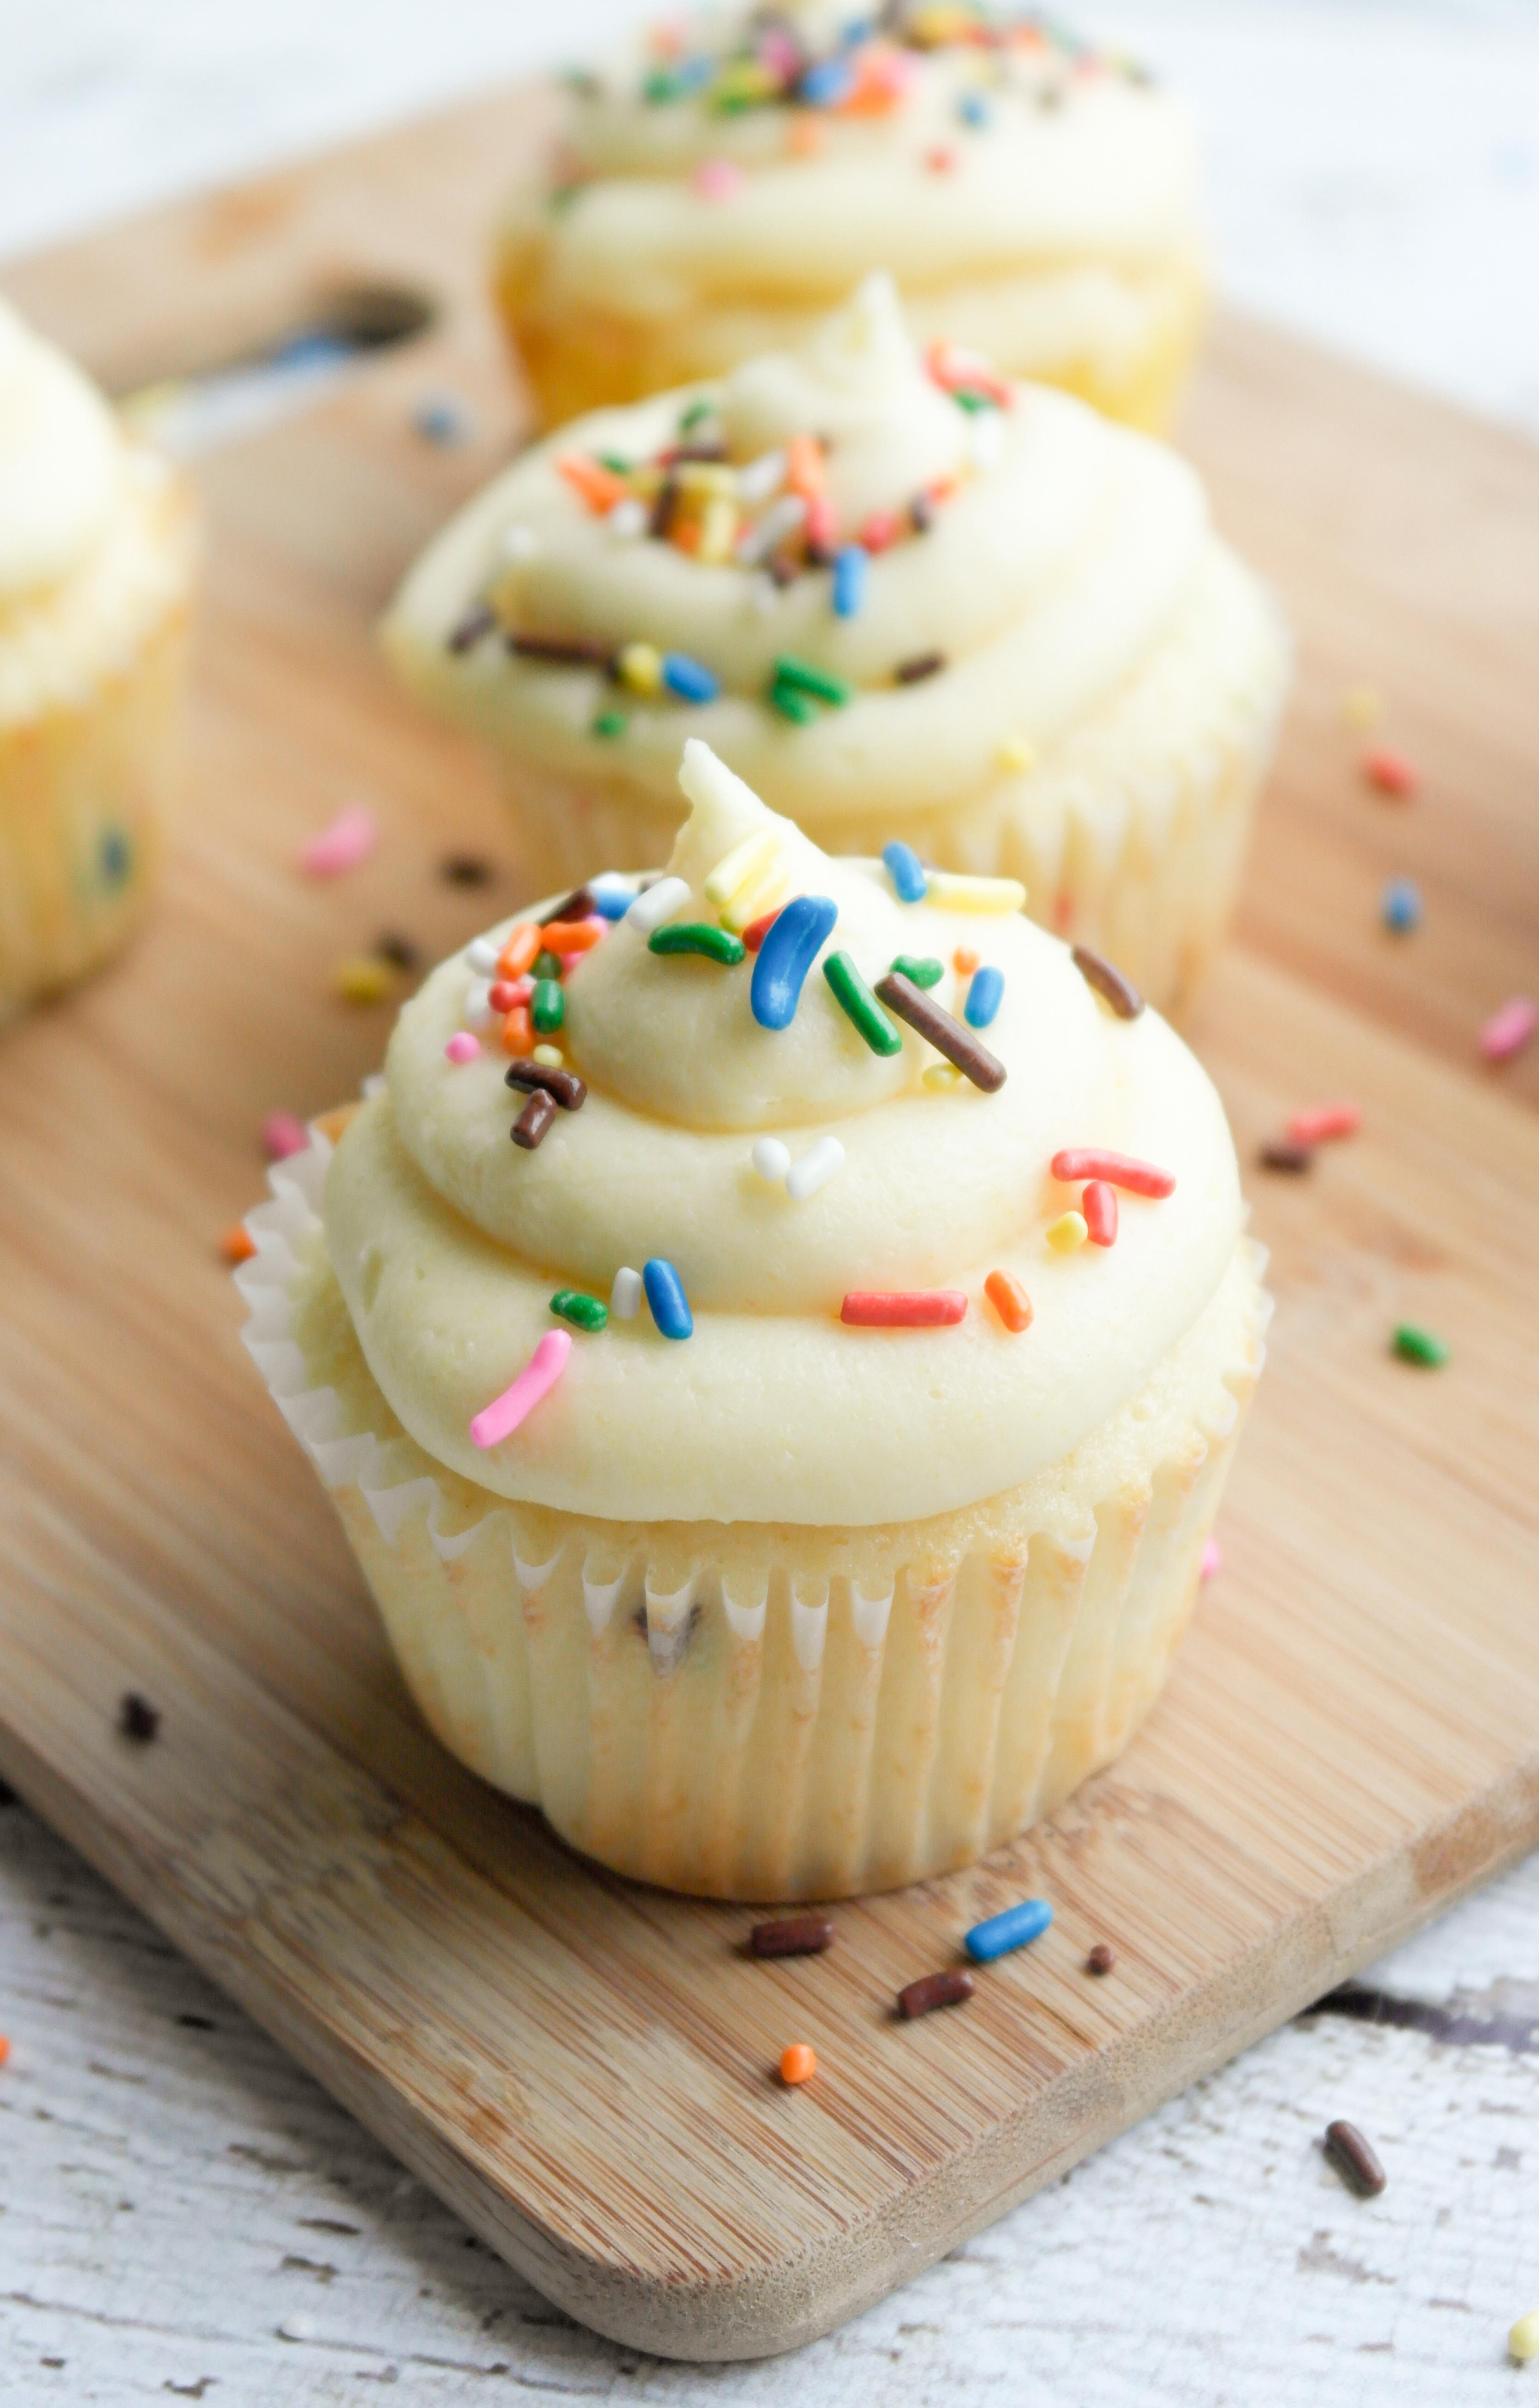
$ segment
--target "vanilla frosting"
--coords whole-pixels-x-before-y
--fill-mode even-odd
[[[1218,552],[1199,479],[1172,452],[1046,388],[1014,387],[1009,408],[970,414],[936,384],[907,331],[890,279],[873,275],[801,351],[747,362],[720,384],[590,415],[521,457],[444,530],[409,575],[384,629],[387,646],[415,690],[524,758],[569,775],[625,780],[666,800],[683,732],[700,735],[773,806],[814,826],[826,816],[869,815],[875,843],[883,816],[970,797],[995,782],[1011,738],[1041,757],[1122,688],[1170,630]],[[928,530],[874,556],[859,612],[837,617],[827,572],[800,574],[781,588],[736,559],[710,566],[664,541],[625,538],[573,491],[556,464],[569,453],[647,458],[672,442],[689,401],[709,401],[739,472],[798,432],[824,438],[827,487],[843,540],[871,509],[901,509],[918,489],[958,479]],[[716,698],[698,708],[618,695],[602,669],[511,658],[496,638],[455,652],[449,640],[468,605],[489,590],[523,631],[617,648],[638,639],[701,660],[721,683]],[[769,699],[775,662],[787,653],[815,664],[850,686],[849,703],[793,726]],[[627,714],[623,734],[596,743],[594,722],[618,701]],[[900,665],[939,653],[944,672],[901,683]]]
[[[712,869],[756,831],[773,838],[786,892],[827,896],[839,915],[820,957],[843,950],[873,986],[900,953],[941,959],[935,1001],[961,1012],[956,949],[966,945],[1003,973],[1004,996],[985,1039],[1008,1073],[997,1093],[926,1081],[939,1056],[909,1028],[887,1057],[868,1049],[814,964],[787,1028],[761,1027],[750,1009],[752,965],[656,953],[626,919],[567,971],[562,1049],[589,1091],[531,1153],[509,1143],[522,1098],[509,1094],[498,1050],[456,1065],[444,1047],[463,1028],[478,972],[464,953],[443,963],[400,1015],[381,1092],[361,1108],[332,1161],[324,1204],[327,1248],[371,1372],[403,1426],[438,1462],[508,1498],[609,1517],[861,1525],[907,1520],[979,1501],[1050,1466],[1143,1388],[1168,1350],[1210,1307],[1232,1265],[1244,1221],[1235,1160],[1220,1103],[1197,1062],[1157,1014],[1115,1018],[1060,944],[1018,915],[902,904],[880,862],[829,859],[696,742],[681,777],[694,806],[671,858],[677,921],[715,920],[704,889]],[[646,1314],[575,1339],[563,1378],[511,1438],[482,1453],[470,1442],[469,1422],[527,1363],[562,1286],[608,1297],[616,1271],[657,1257],[675,1266],[695,1317],[692,1338],[669,1340]],[[1177,1182],[1163,1201],[1125,1195],[1115,1245],[1057,1254],[1044,1232],[1079,1197],[1051,1175],[1055,1153],[1100,1146],[1157,1162]],[[850,1328],[838,1316],[851,1289],[961,1289],[969,1308],[957,1326],[925,1329]],[[770,1132],[796,1161],[830,1135],[844,1150],[836,1173],[802,1202],[754,1166],[754,1144]],[[982,1293],[994,1269],[1014,1274],[1035,1307],[1030,1329],[1010,1335]]]
[[[91,552],[110,524],[123,481],[123,445],[111,411],[94,386],[65,354],[33,333],[8,305],[0,299],[0,607],[61,581]]]

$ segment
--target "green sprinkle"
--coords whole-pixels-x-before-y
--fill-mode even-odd
[[[990,395],[979,392],[963,389],[954,389],[950,396],[956,405],[968,414],[975,414],[997,408],[998,405]]]
[[[780,655],[773,661],[774,684],[809,695],[834,707],[846,706],[853,699],[853,689],[848,683],[831,673],[792,655]]]
[[[600,465],[613,474],[622,477],[628,475],[634,464],[626,456],[611,452],[601,452],[596,455]]]
[[[703,923],[669,924],[654,931],[649,939],[649,951],[657,955],[697,954],[705,956],[724,966],[736,966],[745,958],[746,949],[741,939],[720,927]]]
[[[573,1289],[562,1289],[554,1294],[550,1300],[551,1312],[580,1328],[591,1332],[602,1331],[607,1325],[608,1308],[601,1300]]]
[[[556,980],[542,977],[536,980],[531,999],[531,1020],[535,1030],[541,1034],[549,1034],[560,1029],[564,1021],[564,993]]]
[[[664,69],[654,69],[647,75],[642,85],[642,97],[648,103],[654,105],[670,102],[680,96],[680,88],[674,77]]]
[[[689,405],[680,416],[679,428],[681,433],[688,434],[712,414],[716,405],[710,397],[700,397]]]
[[[532,966],[532,976],[539,981],[559,981],[562,974],[562,966],[557,956],[543,948],[537,955]]]
[[[612,738],[625,734],[629,724],[626,712],[611,709],[599,712],[591,724],[591,733],[597,738]]]
[[[915,985],[926,990],[935,986],[943,976],[943,963],[933,957],[919,957],[900,953],[891,963],[891,970],[907,978]]]
[[[788,719],[798,724],[807,724],[816,720],[818,713],[816,704],[806,694],[777,681],[771,684],[770,698],[772,707]]]
[[[847,952],[840,950],[827,956],[823,963],[824,975],[841,1007],[872,1052],[886,1057],[900,1052],[903,1040],[885,1013]]]
[[[1425,1368],[1439,1368],[1448,1361],[1449,1350],[1446,1344],[1432,1333],[1415,1325],[1403,1324],[1396,1327],[1393,1339],[1393,1352],[1402,1359]]]

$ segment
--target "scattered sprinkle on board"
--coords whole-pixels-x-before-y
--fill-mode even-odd
[[[783,2052],[779,2061],[779,2074],[782,2084],[789,2088],[806,2084],[814,2077],[818,2070],[815,2053],[808,2043],[789,2044]]]
[[[964,1944],[969,1955],[979,1963],[990,1963],[1037,1940],[1050,1928],[1054,1911],[1046,1900],[1036,1899],[1024,1901],[977,1925],[965,1934]]]
[[[834,1943],[835,1927],[827,1917],[804,1915],[759,1923],[752,1928],[747,1942],[748,1955],[761,1959],[825,1953]]]
[[[1387,2175],[1377,2154],[1361,2131],[1351,2122],[1340,2118],[1328,2126],[1324,2144],[1326,2153],[1348,2185],[1360,2197],[1376,2197],[1387,2187]]]
[[[1449,1360],[1449,1350],[1446,1342],[1431,1332],[1417,1325],[1401,1324],[1393,1332],[1392,1350],[1398,1357],[1417,1367],[1431,1369],[1443,1367]]]
[[[952,1968],[937,1971],[910,1983],[898,1995],[897,2005],[899,2015],[905,2020],[915,2020],[940,2009],[963,2003],[975,1994],[975,1978],[963,1968]]]

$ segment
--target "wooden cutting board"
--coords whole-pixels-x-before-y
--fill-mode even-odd
[[[8,1037],[1,1052],[0,1765],[30,1799],[503,2253],[573,2315],[641,2348],[702,2359],[781,2351],[839,2323],[1345,1975],[1539,1839],[1538,1129],[1539,1051],[1494,1073],[1474,1054],[1476,1025],[1509,992],[1539,983],[1539,453],[1250,325],[1219,323],[1186,425],[1228,530],[1282,588],[1301,638],[1302,686],[1255,849],[1244,923],[1196,1025],[1247,1155],[1298,1101],[1357,1095],[1367,1127],[1300,1181],[1251,1177],[1279,1303],[1273,1357],[1221,1523],[1225,1557],[1162,1704],[1129,1754],[1044,1829],[971,1873],[836,1913],[832,1955],[775,1967],[740,1954],[749,1913],[674,1900],[597,1873],[442,1754],[410,1707],[324,1498],[244,1356],[216,1237],[260,1189],[259,1121],[344,1098],[379,1058],[387,1021],[328,997],[332,963],[394,927],[436,957],[515,899],[510,877],[469,896],[438,875],[451,850],[507,857],[483,764],[392,690],[370,624],[414,549],[515,438],[517,410],[480,291],[485,224],[532,144],[540,105],[513,95],[117,232],[9,273],[13,297],[121,390],[293,324],[334,285],[382,280],[432,297],[437,323],[302,415],[202,465],[213,539],[193,722],[190,800],[159,915],[129,962]],[[1035,1891],[1057,1906],[1047,1939],[988,1974],[967,2010],[904,2028],[890,2001],[982,1914]],[[1412,805],[1375,800],[1359,780],[1338,698],[1356,681],[1382,686],[1427,787]],[[366,869],[322,889],[293,869],[300,839],[354,797],[378,810],[385,836]],[[410,433],[412,405],[446,387],[474,407],[475,439],[440,452]],[[1377,924],[1379,882],[1398,869],[1423,882],[1426,927],[1396,941]],[[1402,1317],[1430,1324],[1453,1348],[1438,1373],[1392,1360],[1387,1340]],[[130,1687],[163,1710],[159,1740],[136,1747],[115,1726]],[[788,2094],[770,2071],[789,2039],[815,2044],[819,2080]],[[1105,1981],[1081,1970],[1097,1939],[1118,1952]]]

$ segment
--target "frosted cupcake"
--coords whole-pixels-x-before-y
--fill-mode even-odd
[[[1190,1610],[1204,1542],[1260,1356],[1266,1309],[1221,1105],[1170,1027],[1023,918],[990,881],[917,876],[913,861],[831,861],[694,742],[682,777],[695,807],[661,881],[603,879],[442,964],[400,1016],[379,1092],[271,1174],[275,1200],[252,1214],[248,1345],[334,1498],[414,1695],[444,1743],[492,1783],[539,1805],[569,1843],[624,1873],[712,1896],[784,1899],[879,1889],[967,1863],[1043,1815],[1119,1751],[1154,1699]]]
[[[855,22],[843,7],[793,3],[777,8],[709,12],[654,31],[604,74],[573,77],[565,136],[546,190],[522,202],[502,227],[496,273],[502,309],[547,423],[723,372],[768,349],[794,347],[865,272],[894,266],[921,335],[985,349],[1009,375],[1054,381],[1131,424],[1165,424],[1201,324],[1206,282],[1194,137],[1184,109],[1141,73],[1029,13],[970,7],[898,6]]]
[[[186,624],[197,551],[195,516],[188,490],[159,457],[124,437],[106,401],[78,368],[0,302],[0,1017],[91,969],[124,940],[150,892],[174,768],[174,734],[184,666]]]
[[[599,865],[637,869],[665,857],[680,817],[674,769],[685,724],[827,851],[870,855],[895,836],[935,865],[1018,879],[1040,922],[1112,956],[1161,1010],[1180,1006],[1217,945],[1231,907],[1254,795],[1270,756],[1287,675],[1287,643],[1271,598],[1212,529],[1201,482],[1175,454],[1046,388],[1012,386],[974,355],[915,347],[888,279],[876,276],[795,355],[767,355],[714,383],[585,419],[519,459],[442,532],[408,578],[384,630],[396,668],[421,697],[489,738],[502,767],[529,890],[570,884]]]

